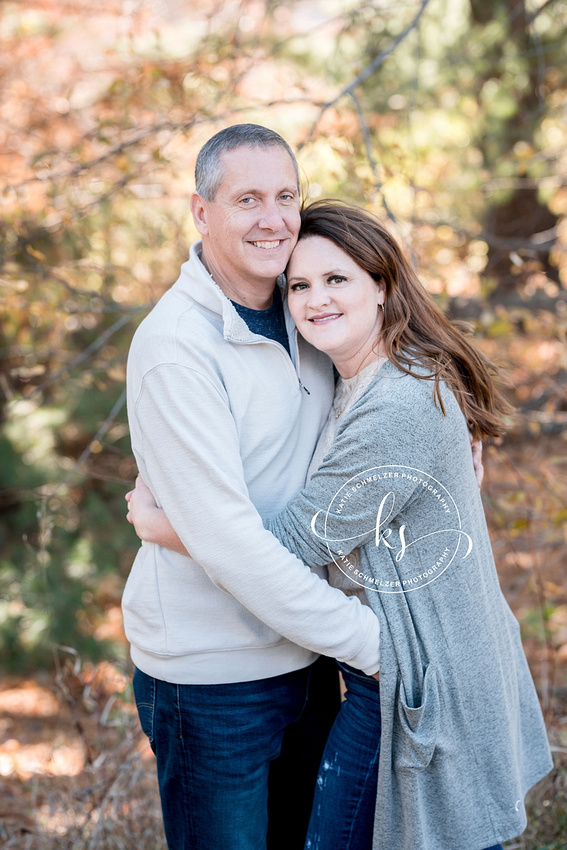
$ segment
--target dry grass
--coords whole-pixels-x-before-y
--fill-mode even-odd
[[[157,850],[165,849],[153,756],[138,726],[126,679],[118,670],[106,664],[86,671],[66,663],[52,681],[10,683],[0,693],[0,716],[11,737],[2,745],[0,788],[0,847],[21,850]]]
[[[55,679],[6,683],[0,693],[0,718],[11,737],[0,746],[0,800],[0,847],[18,850],[166,850],[159,804],[154,758],[138,725],[125,676],[109,664],[85,670],[64,666]],[[565,850],[567,844],[567,717],[555,716],[549,729],[556,769],[529,794],[530,825],[522,837],[506,844],[507,850]]]

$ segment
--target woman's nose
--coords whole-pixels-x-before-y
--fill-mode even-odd
[[[310,288],[308,299],[309,306],[314,309],[328,305],[330,301],[330,294],[328,288],[323,284],[313,283]]]

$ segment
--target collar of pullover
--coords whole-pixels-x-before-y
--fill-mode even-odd
[[[183,298],[187,298],[220,317],[223,324],[223,335],[225,339],[235,342],[250,342],[257,341],[257,335],[250,331],[244,320],[240,317],[230,300],[224,293],[204,266],[201,260],[202,243],[199,241],[190,246],[190,259],[182,265],[180,276],[174,285],[174,289],[177,295]],[[289,314],[284,296],[285,279],[282,274],[277,280],[277,284],[281,289],[288,332],[295,330]]]

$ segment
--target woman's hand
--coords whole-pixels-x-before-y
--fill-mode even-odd
[[[138,475],[134,489],[128,492],[125,497],[128,504],[127,520],[134,525],[137,534],[143,541],[157,544],[184,555],[189,554],[173,528],[163,510],[158,507],[152,494],[142,478]]]
[[[470,437],[473,460],[473,464],[477,482],[480,489],[484,476],[484,468],[482,460],[482,442],[473,438],[471,433]]]
[[[151,542],[156,542],[151,539],[154,526],[155,514],[158,512],[164,513],[158,508],[152,493],[139,474],[135,483],[135,488],[127,493],[125,497],[128,504],[127,520],[134,525],[137,535],[143,540]]]

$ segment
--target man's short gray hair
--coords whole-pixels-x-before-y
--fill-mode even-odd
[[[298,190],[300,183],[298,165],[294,154],[287,142],[277,133],[263,126],[252,124],[239,124],[221,130],[205,143],[198,155],[195,168],[195,181],[196,191],[201,198],[206,201],[213,201],[224,177],[224,169],[220,154],[242,147],[259,147],[265,150],[273,146],[279,146],[286,150],[293,163],[297,178]]]

